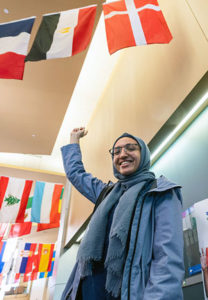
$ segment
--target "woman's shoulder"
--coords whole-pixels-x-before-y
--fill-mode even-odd
[[[155,180],[153,185],[150,191],[151,192],[162,192],[172,189],[180,189],[181,187],[181,186],[171,181],[164,176],[162,174],[160,177]]]

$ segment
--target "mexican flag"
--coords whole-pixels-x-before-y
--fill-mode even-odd
[[[95,19],[96,11],[96,4],[91,6],[50,14],[44,15],[35,39],[31,49],[27,56],[25,61],[36,61],[48,59],[69,57],[78,53],[86,49],[91,39]]]

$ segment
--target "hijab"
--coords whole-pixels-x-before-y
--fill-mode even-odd
[[[124,133],[114,142],[113,147],[120,138],[127,137],[133,138],[139,145],[141,150],[141,159],[138,169],[132,174],[126,176],[119,173],[113,164],[114,175],[118,180],[112,190],[101,203],[93,215],[90,222],[86,233],[79,248],[77,258],[81,277],[85,277],[93,274],[93,268],[94,262],[104,261],[104,266],[107,272],[105,289],[115,297],[119,296],[122,282],[122,276],[125,263],[125,259],[128,246],[128,237],[131,227],[131,221],[134,215],[135,208],[140,206],[144,195],[146,191],[150,186],[155,177],[154,173],[149,171],[150,165],[150,153],[148,148],[144,141],[134,136],[127,133]],[[109,235],[110,236],[106,237],[108,222],[108,217],[110,212],[117,203],[114,213]],[[108,247],[106,256],[103,258],[105,239],[109,239]]]

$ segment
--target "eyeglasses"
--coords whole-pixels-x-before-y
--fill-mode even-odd
[[[137,144],[133,144],[129,143],[125,145],[120,147],[115,147],[109,150],[109,151],[112,156],[116,156],[120,154],[122,150],[123,147],[125,149],[123,150],[127,153],[128,152],[132,152],[138,149],[139,145]]]

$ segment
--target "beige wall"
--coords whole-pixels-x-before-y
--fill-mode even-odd
[[[3,166],[4,165],[0,164],[0,176],[8,176],[12,177],[23,178],[32,180],[36,180],[48,182],[60,183],[65,184],[65,176],[62,176],[58,174],[47,172],[36,171],[32,170],[28,170],[23,168],[19,168]]]
[[[88,126],[89,134],[82,141],[83,158],[87,171],[92,172],[95,176],[100,178],[105,181],[113,179],[111,161],[108,151],[116,137],[126,131],[141,137],[148,143],[184,99],[208,69],[208,46],[207,37],[202,29],[208,26],[208,19],[203,17],[206,9],[206,17],[208,14],[208,5],[202,0],[196,2],[189,0],[190,4],[184,0],[166,1],[168,0],[160,0],[159,3],[173,36],[173,40],[167,45],[151,45],[139,47],[134,47],[122,50],[123,54],[111,77],[102,96],[99,100],[97,107]],[[77,229],[87,217],[92,209],[92,205],[74,189],[72,192],[71,204],[66,242],[69,240]]]

